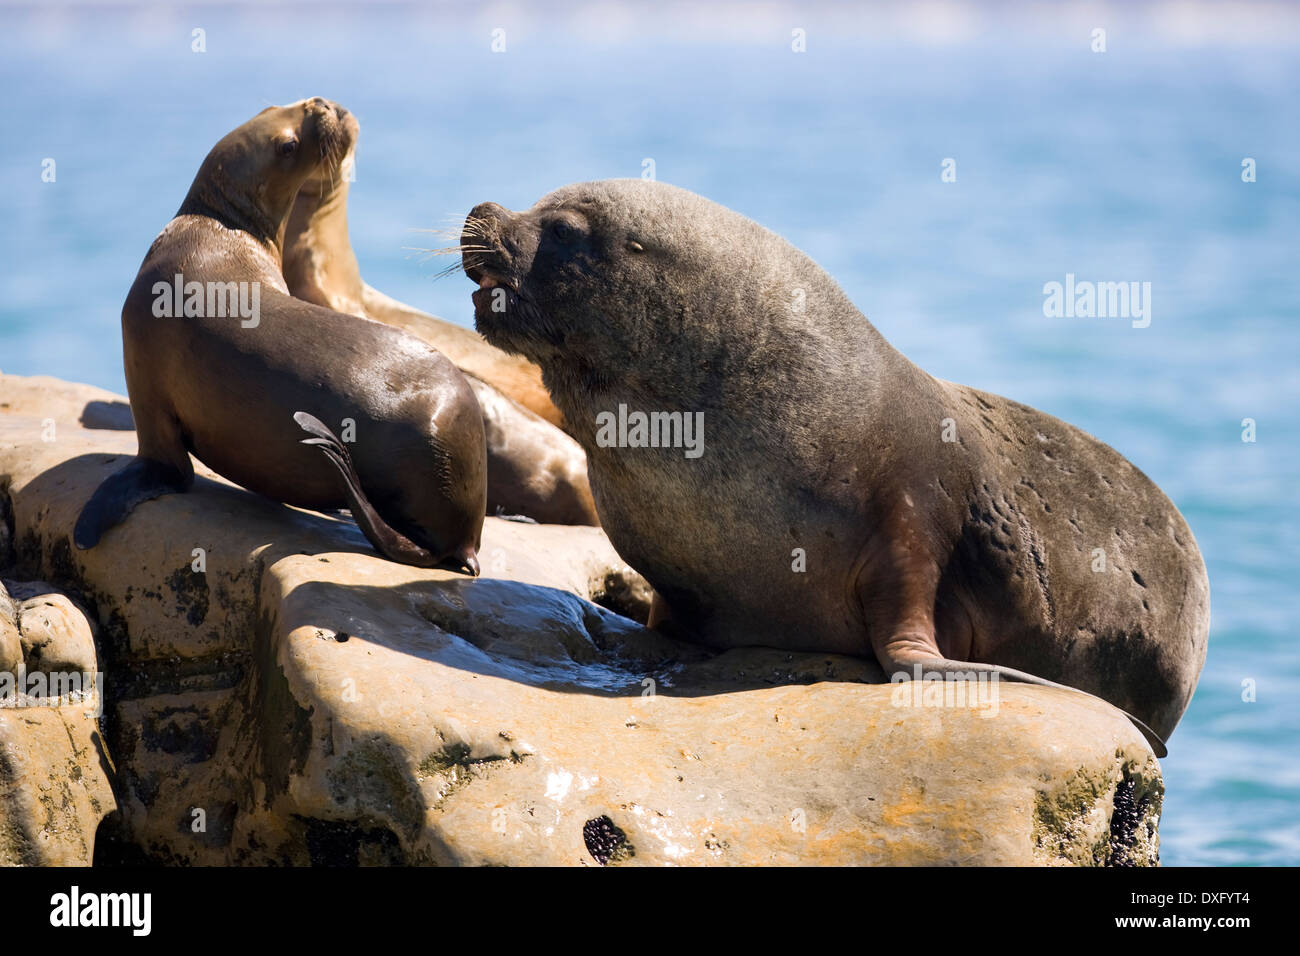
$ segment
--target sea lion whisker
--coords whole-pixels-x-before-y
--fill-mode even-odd
[[[475,239],[483,239],[487,237],[479,233],[461,229],[441,229],[437,230],[427,230],[428,234],[434,235],[455,242],[459,242],[466,238]]]
[[[484,246],[470,246],[457,245],[453,246],[436,248],[402,247],[406,251],[423,253],[426,259],[436,256],[470,253],[487,253],[495,251],[490,247]]]
[[[409,231],[438,235],[448,238],[459,238],[465,231],[463,220],[459,219],[453,220],[447,219],[444,224],[428,227],[411,227]]]
[[[471,215],[465,219],[464,223],[460,231],[463,234],[468,234],[481,237],[491,232],[491,222],[485,219]]]
[[[340,136],[331,137],[329,144],[328,171],[331,192],[337,187],[336,174],[341,180],[342,168],[341,164],[347,156]]]
[[[431,281],[437,281],[453,274],[458,274],[462,272],[463,267],[461,261],[454,261],[444,268],[439,270],[431,276]]]
[[[409,231],[433,235],[443,238],[458,241],[467,236],[471,238],[486,238],[481,226],[476,224],[474,228],[470,228],[468,225],[463,227],[459,225],[455,226],[423,228],[414,227]]]
[[[425,249],[413,247],[403,247],[405,251],[419,254],[418,261],[424,264],[439,255],[448,255],[461,251],[457,249]],[[458,259],[439,271],[433,278],[441,278],[446,272],[462,269],[462,261]]]

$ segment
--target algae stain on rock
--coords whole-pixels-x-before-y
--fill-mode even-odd
[[[206,573],[196,572],[187,567],[176,571],[167,578],[167,586],[177,598],[176,613],[184,614],[187,621],[192,627],[198,627],[205,621],[209,610],[209,587]]]
[[[340,806],[354,804],[357,811],[365,817],[390,821],[399,827],[413,840],[424,825],[423,798],[417,783],[408,770],[402,749],[381,738],[360,741],[344,755],[333,762],[326,775],[332,799]]]
[[[268,797],[288,792],[290,777],[301,773],[306,765],[311,751],[311,718],[315,708],[301,706],[294,696],[285,675],[277,662],[274,647],[272,619],[264,613],[258,617],[258,627],[255,639],[253,703],[246,720],[268,728],[268,733],[259,736],[254,728],[247,731],[261,740],[261,776],[266,785]]]
[[[471,756],[472,748],[463,741],[448,744],[423,759],[417,768],[421,777],[439,776],[445,781],[438,798],[432,807],[439,810],[448,798],[472,782],[476,777],[484,776],[491,765],[501,764],[508,759],[512,763],[522,763],[526,756],[512,750],[508,757],[495,754],[477,758]]]

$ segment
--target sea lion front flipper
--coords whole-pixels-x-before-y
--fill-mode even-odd
[[[73,540],[78,549],[85,550],[96,546],[104,532],[121,522],[139,504],[163,495],[187,491],[193,479],[192,471],[187,475],[171,465],[148,458],[135,457],[128,465],[106,478],[97,488],[81,512],[74,529]]]
[[[390,560],[419,567],[432,567],[441,563],[437,557],[397,531],[381,518],[366,497],[347,448],[323,422],[306,412],[294,412],[294,420],[311,438],[303,439],[301,443],[318,447],[339,473],[351,512],[361,530],[379,553]],[[477,575],[477,567],[470,567],[471,572]]]

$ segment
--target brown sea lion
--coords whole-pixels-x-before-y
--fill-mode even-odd
[[[1207,574],[1191,532],[1176,508],[1146,476],[1111,448],[1067,423],[1005,398],[932,378],[891,347],[822,269],[788,242],[733,211],[668,184],[633,180],[579,184],[557,191],[520,213],[486,202],[469,213],[463,239],[465,271],[481,287],[474,293],[477,327],[491,343],[539,363],[548,389],[586,452],[601,524],[618,551],[662,596],[677,630],[719,647],[747,645],[874,655],[891,675],[982,674],[1073,687],[1104,698],[1133,716],[1159,754],[1190,699],[1204,660],[1209,619]],[[680,441],[648,442],[625,424],[634,413],[701,417],[696,450]]]
[[[353,152],[349,151],[335,166],[324,165],[305,181],[295,202],[286,231],[283,274],[292,295],[335,310],[373,319],[405,330],[429,342],[462,367],[483,412],[487,451],[487,497],[489,513],[522,515],[543,523],[595,525],[599,523],[587,476],[586,455],[576,441],[545,418],[509,397],[515,395],[546,411],[557,423],[560,417],[541,383],[540,372],[533,364],[492,347],[476,333],[415,310],[374,290],[363,281],[348,235],[347,208]]]
[[[193,483],[192,453],[219,474],[259,494],[300,507],[325,510],[349,507],[366,536],[385,557],[408,564],[461,566],[475,573],[485,506],[485,460],[481,412],[465,378],[449,360],[412,335],[292,298],[280,273],[284,232],[291,206],[304,179],[351,147],[356,123],[341,106],[319,98],[267,109],[223,138],[206,157],[177,215],[155,239],[128,294],[122,315],[125,372],[139,443],[138,457],[102,483],[81,513],[73,537],[79,548],[91,547],[138,504],[162,494],[187,491]]]

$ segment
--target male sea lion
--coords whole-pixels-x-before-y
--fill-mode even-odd
[[[349,238],[346,216],[352,149],[335,164],[324,164],[306,179],[294,203],[285,235],[283,273],[291,295],[335,310],[373,319],[404,329],[429,342],[461,366],[482,410],[487,448],[487,502],[489,512],[524,515],[542,523],[595,525],[599,523],[588,481],[586,455],[576,441],[542,416],[511,399],[512,394],[547,412],[556,423],[560,418],[542,384],[539,368],[523,359],[500,351],[473,332],[416,310],[378,292],[363,281]]]
[[[1199,552],[1183,517],[1153,483],[1111,448],[1062,421],[1002,397],[934,379],[890,346],[822,269],[786,241],[731,210],[666,184],[632,180],[570,185],[518,214],[488,202],[470,212],[463,239],[465,272],[475,283],[476,326],[490,342],[538,362],[550,393],[585,450],[602,525],[619,553],[663,596],[676,627],[715,646],[757,645],[876,656],[888,673],[994,673],[1014,679],[1065,684],[1108,700],[1136,718],[1159,755],[1192,694],[1206,651],[1209,585]],[[704,441],[698,458],[671,447],[610,447],[610,417],[634,412],[703,413]],[[1096,548],[1104,550],[1106,571],[1096,573]]]
[[[206,157],[178,213],[153,242],[126,300],[122,315],[125,372],[139,443],[138,457],[102,483],[83,510],[73,534],[77,547],[90,548],[139,503],[166,493],[187,491],[194,480],[190,452],[215,471],[255,492],[293,505],[322,510],[348,506],[372,545],[389,559],[422,566],[449,564],[475,572],[485,507],[485,462],[481,412],[462,374],[447,359],[413,335],[291,298],[281,275],[281,253],[287,216],[303,179],[350,147],[356,123],[342,107],[318,98],[267,109],[222,139]],[[345,446],[330,428],[356,438]]]

